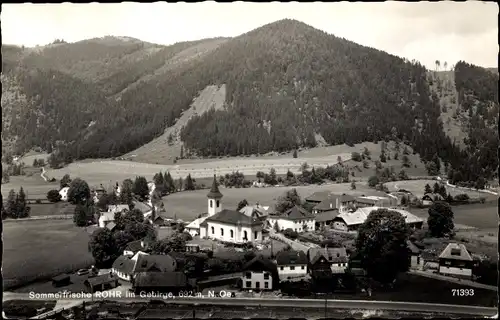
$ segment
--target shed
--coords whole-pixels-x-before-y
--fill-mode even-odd
[[[118,286],[118,278],[114,276],[111,274],[105,274],[92,278],[90,278],[84,281],[84,285],[86,286],[88,291],[91,293],[95,293],[95,292],[108,290],[114,288]]]
[[[59,287],[66,286],[70,284],[70,276],[67,274],[63,274],[52,278],[52,285],[55,287]]]

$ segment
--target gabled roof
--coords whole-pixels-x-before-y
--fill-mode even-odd
[[[144,248],[142,244],[143,241],[141,240],[138,240],[130,242],[126,245],[125,250],[130,251],[132,251],[134,254],[138,252],[139,251],[143,250]]]
[[[118,205],[108,205],[108,212],[114,213],[121,212],[125,210],[130,210],[129,205],[120,204]]]
[[[326,201],[326,204],[328,204],[328,208],[330,202],[335,206],[337,198],[340,202],[346,202],[353,201],[356,199],[352,196],[347,194],[336,194],[330,191],[322,191],[320,192],[313,193],[313,194],[306,198],[306,201],[311,202],[320,202]]]
[[[252,205],[254,206],[248,205],[239,210],[239,212],[243,213],[248,216],[251,217],[255,214],[259,217],[263,217],[268,215],[268,211],[269,207],[268,206]]]
[[[160,272],[172,272],[176,270],[177,265],[175,259],[169,255],[139,255],[137,261],[135,265],[135,272],[147,272],[154,269]]]
[[[243,271],[267,271],[273,273],[277,273],[277,267],[271,260],[261,257],[262,256],[258,256],[247,262],[243,267]]]
[[[95,286],[113,282],[118,280],[117,279],[117,278],[112,275],[108,274],[105,274],[91,278],[89,278],[83,282],[87,285]]]
[[[261,225],[262,223],[261,221],[247,216],[243,213],[237,211],[225,209],[217,213],[212,216],[206,218],[202,225],[204,225],[208,222],[213,222],[229,224],[233,225],[254,226]]]
[[[467,249],[464,244],[453,243],[449,243],[439,256],[440,260],[441,258],[468,261],[473,261],[473,260]]]
[[[345,248],[334,248],[328,247],[330,248],[313,248],[309,249],[308,253],[309,257],[309,260],[312,265],[316,264],[322,257],[329,263],[338,263],[347,262],[348,258],[347,253]]]
[[[102,212],[100,218],[99,216],[99,221],[104,221],[102,222],[110,221],[114,221],[114,216],[115,212]]]
[[[347,225],[356,225],[364,223],[367,218],[371,212],[380,209],[386,209],[391,211],[395,211],[401,214],[405,219],[406,223],[420,223],[424,220],[416,216],[405,210],[397,209],[393,209],[377,207],[373,207],[369,207],[359,208],[354,212],[348,213],[342,213],[337,216],[337,218],[341,218]]]
[[[412,254],[418,254],[422,251],[411,241],[409,240],[406,241],[407,245],[408,248]]]
[[[282,219],[292,220],[313,219],[314,219],[315,216],[311,213],[304,209],[298,206],[294,206],[283,214],[278,217]]]
[[[125,256],[119,256],[114,262],[112,266],[112,268],[118,271],[119,272],[130,275],[133,273],[135,263],[136,262]]]
[[[331,221],[336,218],[339,214],[340,213],[336,210],[327,210],[329,211],[324,211],[317,214],[315,218],[316,222],[324,222]]]
[[[175,287],[180,287],[182,288],[188,286],[188,280],[186,276],[183,272],[139,272],[135,277],[134,283],[134,287],[141,287],[145,288],[150,287],[168,287],[172,288]]]
[[[277,266],[278,265],[304,265],[308,263],[307,257],[305,253],[302,251],[289,250],[287,251],[281,251],[277,254],[276,259]]]
[[[440,194],[434,193],[427,193],[421,198],[428,198],[432,200],[433,201],[443,201],[444,199]]]
[[[208,214],[206,213],[201,216],[201,217],[194,220],[185,227],[187,229],[199,229],[201,224],[208,218]]]
[[[152,209],[152,207],[151,207],[147,204],[146,203],[135,200],[132,201],[134,205],[134,209],[138,209],[140,211],[144,214],[145,214],[151,211]]]
[[[113,230],[116,226],[116,224],[112,221],[106,225],[106,228],[110,230]]]
[[[222,198],[223,196],[219,190],[217,181],[216,176],[214,173],[214,177],[211,189],[207,195],[208,198]]]

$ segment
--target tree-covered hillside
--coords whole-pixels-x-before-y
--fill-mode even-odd
[[[226,85],[225,110],[211,111],[192,118],[181,132],[185,155],[194,154],[210,156],[251,154],[290,150],[302,146],[311,147],[316,145],[316,137],[320,136],[330,144],[352,144],[364,141],[397,140],[410,144],[423,160],[436,162],[438,157],[451,167],[463,171],[470,161],[491,161],[493,142],[485,137],[468,140],[467,145],[476,151],[474,158],[464,155],[443,132],[439,99],[430,89],[426,70],[422,65],[330,35],[295,20],[281,20],[232,39],[209,39],[166,46],[144,43],[134,39],[108,38],[88,40],[72,44],[57,43],[41,49],[3,48],[9,58],[3,64],[10,86],[3,90],[10,98],[6,107],[1,101],[8,118],[1,123],[8,128],[7,135],[17,137],[17,153],[36,146],[48,149],[54,147],[64,160],[120,156],[141,146],[162,134],[190,105],[199,92],[209,85]],[[464,68],[459,64],[456,69],[457,89],[461,92],[460,105],[472,110],[471,129],[489,135],[484,126],[490,129],[493,109],[484,107],[492,99],[498,101],[491,91],[494,73],[485,76],[471,66]],[[491,165],[482,171],[459,179],[472,179],[480,175],[490,177]],[[472,107],[471,97],[480,104]]]

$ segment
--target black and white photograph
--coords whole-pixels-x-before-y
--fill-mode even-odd
[[[56,319],[61,320],[128,319],[135,320],[174,319],[498,318],[499,157],[498,38],[498,3],[481,1],[402,2],[228,2],[203,1],[195,3],[1,3],[2,211],[2,319]]]

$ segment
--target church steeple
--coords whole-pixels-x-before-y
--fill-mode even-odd
[[[212,186],[208,194],[207,193],[208,201],[208,213],[209,217],[214,215],[222,210],[221,202],[221,198],[223,197],[222,193],[219,190],[216,176],[214,173],[214,178]]]
[[[219,198],[219,199],[223,197],[223,196],[219,190],[218,185],[216,178],[216,176],[214,173],[214,177],[212,186],[209,193],[207,195],[208,198],[215,198],[213,199]]]

